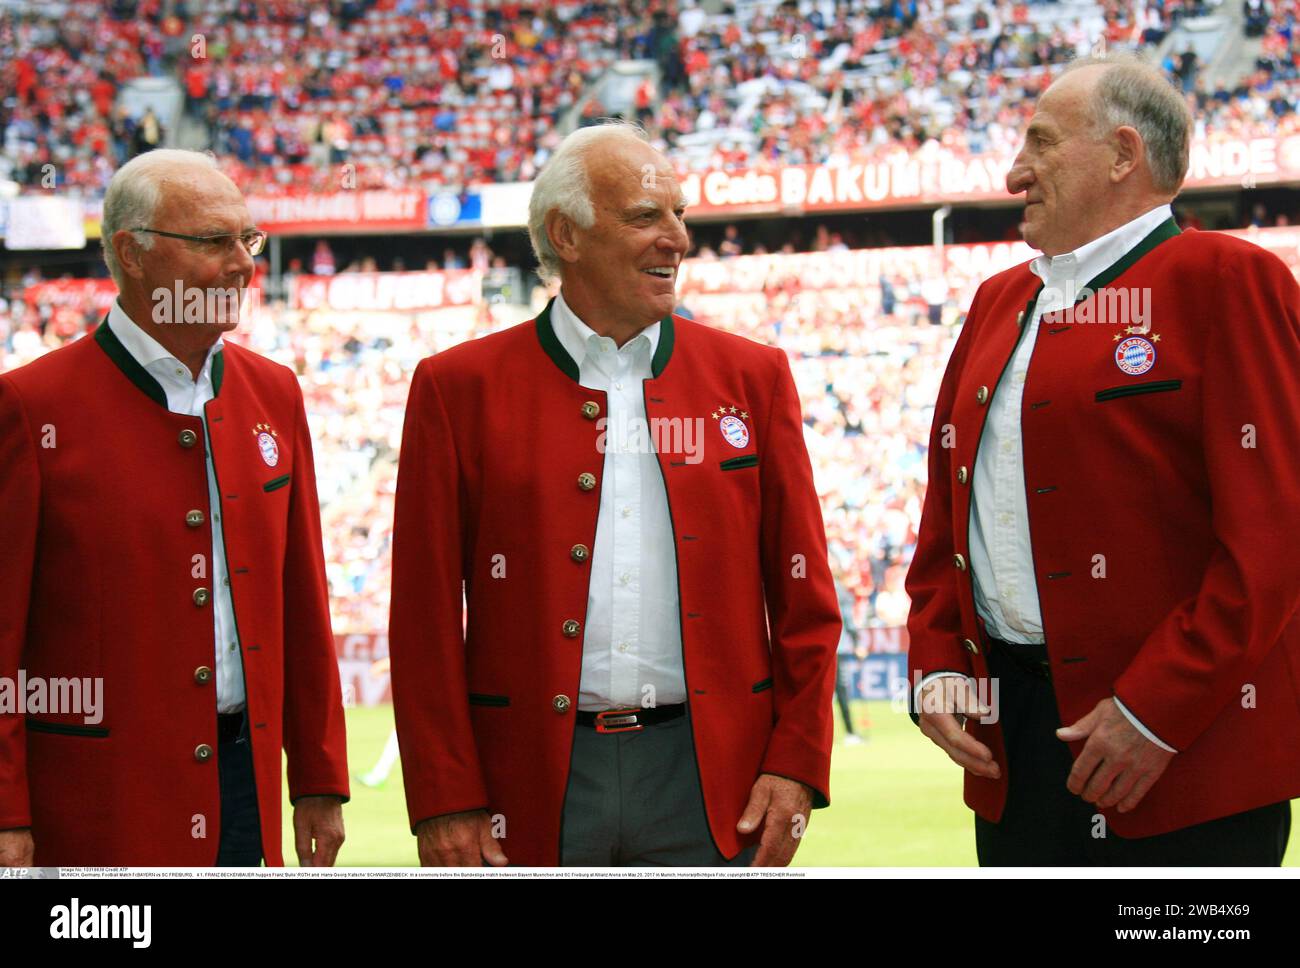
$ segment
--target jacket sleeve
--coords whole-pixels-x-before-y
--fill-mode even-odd
[[[393,538],[392,591],[389,637],[394,707],[411,828],[432,817],[487,807],[488,797],[470,719],[463,619],[463,524],[459,464],[450,421],[428,358],[415,371],[407,404],[400,456]]]
[[[0,376],[0,676],[13,683],[24,660],[27,621],[35,561],[41,487],[35,446],[18,394],[7,380]],[[22,712],[0,712],[0,830],[28,827],[31,823],[26,761],[26,727]]]
[[[334,795],[346,801],[349,796],[345,727],[338,667],[332,631],[321,532],[321,521],[310,432],[297,379],[291,379],[297,409],[294,434],[294,458],[283,574],[284,602],[284,673],[283,742],[287,758],[287,777],[291,802],[305,796]]]
[[[776,721],[760,771],[796,780],[814,788],[814,808],[829,805],[829,768],[833,737],[832,704],[837,646],[841,632],[839,605],[830,572],[824,526],[805,441],[797,391],[785,353],[777,350],[779,357],[761,465],[762,511],[761,554],[771,641]]]
[[[1177,749],[1186,750],[1230,702],[1237,702],[1287,625],[1295,619],[1300,596],[1300,570],[1294,549],[1300,530],[1300,463],[1295,452],[1300,433],[1300,288],[1282,260],[1251,245],[1224,258],[1216,285],[1232,296],[1219,302],[1225,309],[1210,320],[1202,370],[1202,445],[1209,490],[1211,524],[1217,543],[1196,594],[1182,603],[1152,631],[1115,685],[1115,694],[1154,734]]]
[[[952,449],[944,446],[947,428],[951,425],[953,408],[962,368],[977,325],[982,286],[974,299],[944,375],[935,406],[928,451],[928,480],[917,544],[904,584],[911,601],[908,623],[909,702],[915,706],[916,683],[935,672],[973,673],[968,655],[961,646],[962,628],[957,580],[953,562],[955,547],[953,531]]]

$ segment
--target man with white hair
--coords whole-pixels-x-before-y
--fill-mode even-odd
[[[534,185],[528,225],[544,278],[560,279],[560,292],[535,320],[426,358],[415,372],[407,410],[396,500],[390,645],[395,707],[410,820],[425,865],[778,865],[790,862],[814,807],[827,805],[833,684],[840,623],[795,387],[785,353],[674,316],[676,274],[688,247],[681,189],[668,163],[630,124],[607,124],[569,134]],[[462,626],[462,585],[468,602],[468,626]]]
[[[1024,238],[1043,255],[987,280],[977,292],[939,393],[933,421],[928,488],[918,544],[908,577],[910,654],[920,730],[966,770],[966,801],[976,813],[976,851],[984,865],[1278,865],[1286,849],[1291,798],[1300,794],[1300,570],[1293,547],[1300,530],[1300,291],[1285,264],[1264,249],[1227,235],[1179,230],[1169,208],[1187,172],[1191,119],[1182,98],[1157,71],[1133,59],[1113,56],[1076,61],[1041,97],[1006,186],[1025,195]]]
[[[239,191],[206,154],[160,149],[133,160],[115,174],[104,201],[104,253],[120,295],[96,333],[0,377],[0,750],[0,866],[181,866],[281,864],[281,753],[286,751],[298,857],[304,865],[331,865],[343,838],[341,804],[348,796],[343,713],[330,624],[310,435],[295,374],[221,338],[238,325],[239,304],[266,236],[255,228]],[[4,685],[18,682],[17,702],[3,703]]]

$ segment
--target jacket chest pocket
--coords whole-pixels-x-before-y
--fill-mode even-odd
[[[1125,397],[1175,391],[1182,389],[1182,380],[1174,379],[1123,385],[1097,391],[1095,395],[1095,402],[1104,402]]]

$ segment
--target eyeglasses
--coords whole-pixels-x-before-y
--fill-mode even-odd
[[[231,252],[236,241],[243,245],[251,257],[256,257],[264,250],[268,233],[258,230],[251,230],[245,233],[216,235],[205,237],[199,237],[141,227],[131,230],[187,241],[198,244],[206,250],[214,254],[223,254]]]

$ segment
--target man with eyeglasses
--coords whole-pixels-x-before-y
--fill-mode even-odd
[[[0,377],[0,683],[19,683],[18,702],[0,703],[0,866],[184,866],[281,864],[281,750],[286,751],[297,853],[302,865],[330,866],[343,839],[341,804],[348,796],[343,710],[331,631],[311,443],[300,390],[294,373],[221,338],[238,325],[239,304],[264,243],[237,188],[206,154],[159,149],[131,161],[114,176],[104,200],[104,258],[119,289],[119,298],[94,334]]]

